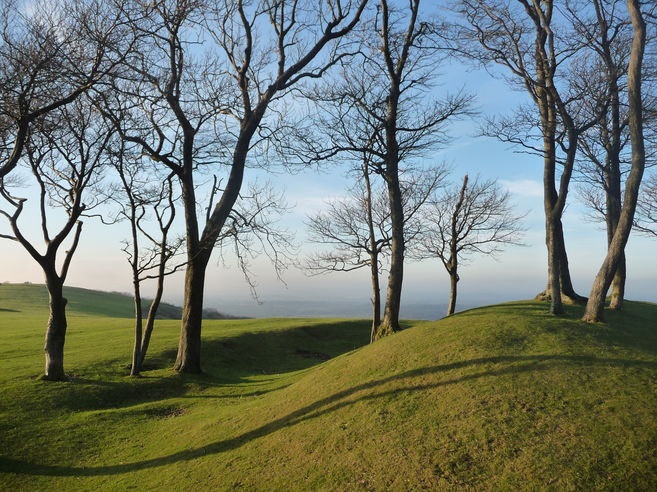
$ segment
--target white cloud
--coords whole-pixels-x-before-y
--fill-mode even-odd
[[[543,197],[543,185],[539,181],[527,179],[522,179],[520,180],[499,180],[500,184],[506,188],[509,192],[520,196],[535,197]]]

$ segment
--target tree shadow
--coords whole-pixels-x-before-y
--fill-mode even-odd
[[[556,364],[568,364],[585,367],[598,366],[643,367],[657,370],[657,361],[630,360],[569,355],[531,355],[529,356],[505,356],[481,358],[421,368],[357,385],[316,401],[284,416],[263,425],[229,438],[192,449],[185,450],[154,458],[131,463],[93,467],[76,467],[36,464],[6,457],[0,457],[0,471],[24,475],[63,476],[81,477],[88,476],[113,475],[163,466],[179,462],[183,462],[236,449],[252,441],[280,430],[321,416],[362,401],[373,400],[391,395],[421,391],[452,385],[481,378],[548,370]],[[375,389],[388,383],[425,375],[445,373],[453,370],[479,366],[489,364],[506,364],[505,367],[489,369],[482,371],[436,382],[404,386],[357,396],[359,392]]]
[[[297,327],[247,332],[231,337],[203,339],[202,356],[204,373],[198,375],[180,374],[170,370],[165,375],[145,371],[140,378],[128,378],[117,381],[102,379],[107,373],[107,365],[124,367],[122,359],[104,360],[80,369],[79,374],[73,374],[65,390],[52,395],[54,406],[73,411],[97,410],[123,408],[170,398],[185,398],[190,391],[199,392],[228,387],[242,388],[245,392],[227,396],[214,396],[218,399],[260,395],[268,391],[256,391],[252,386],[270,384],[281,378],[271,376],[306,370],[320,363],[368,344],[370,325],[368,320],[348,320],[331,323],[305,324]],[[148,363],[156,369],[172,368],[177,352],[174,348],[155,353],[147,358]],[[100,378],[92,378],[87,374],[100,374]],[[281,384],[271,390],[283,388]]]

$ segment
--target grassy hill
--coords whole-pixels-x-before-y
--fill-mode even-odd
[[[410,323],[404,331],[367,347],[367,321],[270,319],[209,321],[204,324],[204,376],[178,376],[169,369],[176,351],[177,322],[160,321],[154,334],[152,369],[139,379],[127,378],[125,366],[130,350],[130,320],[95,316],[73,318],[67,344],[67,367],[74,379],[68,383],[48,383],[36,380],[41,364],[42,326],[33,325],[24,313],[0,312],[0,475],[0,490],[490,490],[653,490],[657,484],[657,305],[629,302],[625,314],[609,313],[609,324],[587,325],[578,321],[579,307],[568,307],[567,319],[552,318],[541,302],[517,302],[472,310],[438,322]]]
[[[132,318],[134,314],[134,302],[132,296],[126,294],[114,292],[106,292],[74,287],[64,287],[64,295],[68,300],[67,311],[74,316],[102,316],[120,318]],[[34,284],[6,284],[0,284],[0,312],[14,312],[31,313],[47,311],[48,303],[48,294],[44,285]],[[181,319],[181,308],[171,304],[162,302],[158,310],[158,319]],[[206,319],[232,319],[235,317],[224,314],[212,309],[205,309],[204,313]],[[146,315],[150,300],[144,300],[143,304]]]

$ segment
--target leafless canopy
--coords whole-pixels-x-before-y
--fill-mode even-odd
[[[657,175],[653,174],[643,183],[637,206],[634,228],[643,234],[657,238]]]
[[[466,174],[463,186],[454,185],[431,201],[422,216],[425,227],[415,251],[415,256],[419,259],[439,258],[449,272],[453,252],[458,255],[458,263],[462,264],[472,255],[478,254],[495,256],[500,253],[505,245],[521,243],[522,228],[521,221],[524,216],[514,213],[510,201],[510,195],[499,186],[495,180],[482,181],[478,177],[470,183]]]
[[[130,36],[126,35],[124,20],[121,9],[115,9],[107,3],[95,0],[63,0],[24,2],[5,0],[0,4],[0,178],[5,176],[16,167],[22,156],[31,126],[34,122],[51,112],[72,102],[109,73],[113,72],[131,47]]]

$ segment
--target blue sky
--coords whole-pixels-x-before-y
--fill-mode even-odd
[[[529,213],[524,220],[527,230],[524,247],[510,247],[496,260],[479,256],[461,270],[460,305],[476,305],[507,300],[530,298],[543,289],[546,277],[546,259],[542,205],[542,163],[539,157],[515,153],[511,147],[488,138],[477,137],[477,119],[459,121],[450,128],[453,139],[448,146],[428,158],[427,162],[445,161],[454,168],[453,179],[459,179],[464,173],[479,174],[485,178],[496,178],[509,190],[518,211]],[[127,225],[103,226],[97,220],[87,219],[82,240],[72,265],[68,285],[112,291],[130,292],[131,286],[128,265],[120,249],[120,241],[128,235]],[[266,257],[254,260],[253,271],[257,277],[260,298],[264,303],[278,301],[333,301],[337,303],[362,299],[365,305],[370,297],[368,271],[309,277],[301,270],[290,268],[284,277],[286,285],[278,281]],[[304,222],[306,214],[321,211],[325,199],[343,195],[349,183],[342,170],[309,170],[295,174],[278,173],[267,177],[278,189],[284,189],[292,211],[283,221],[284,225],[295,232],[301,246],[300,257],[316,247],[305,242]],[[575,193],[571,193],[564,219],[565,234],[572,274],[577,290],[586,295],[605,253],[605,234],[600,225],[587,221],[586,211],[578,201]],[[437,94],[456,91],[462,87],[476,95],[476,105],[483,115],[504,114],[524,99],[523,95],[507,88],[503,81],[495,79],[482,70],[469,71],[454,63],[440,68],[444,75],[435,89]],[[628,298],[657,301],[657,264],[654,253],[656,245],[653,240],[633,235],[628,246]],[[229,257],[225,266],[214,258],[208,271],[206,306],[231,311],[230,305],[255,306],[247,285]],[[408,264],[405,277],[404,303],[446,303],[448,294],[448,277],[436,260]],[[15,243],[3,240],[0,244],[0,281],[19,282],[42,282],[42,274],[37,264]],[[165,299],[178,304],[181,300],[182,276],[168,278]],[[36,216],[26,214],[25,223],[32,232],[38,232]],[[250,177],[263,179],[263,171],[250,170]]]

